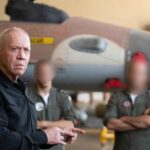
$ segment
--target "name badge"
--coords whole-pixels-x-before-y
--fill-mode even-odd
[[[41,102],[37,102],[35,105],[36,111],[40,111],[44,110],[44,104]]]
[[[124,103],[123,101],[123,106],[127,108],[130,107],[131,107],[131,102],[129,101],[125,101]]]

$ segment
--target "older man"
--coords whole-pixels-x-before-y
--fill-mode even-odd
[[[35,72],[36,84],[32,87],[27,88],[27,94],[35,103],[36,110],[38,119],[38,127],[41,129],[45,129],[51,127],[57,127],[62,128],[60,129],[74,127],[75,123],[76,123],[76,119],[72,104],[68,97],[68,95],[61,91],[53,87],[52,86],[52,82],[55,75],[55,70],[53,64],[47,60],[43,59],[38,61],[35,68]],[[50,150],[61,150],[63,149],[63,145],[56,145],[52,147],[51,146]]]
[[[145,57],[143,53],[139,52],[136,52],[132,57],[128,67],[127,74],[127,78],[128,88],[125,90],[117,92],[113,95],[109,102],[105,118],[105,123],[109,129],[114,130],[115,130],[115,134],[116,136],[114,150],[150,150],[150,118],[149,114],[150,98],[150,92],[148,91],[149,75],[149,68],[148,61]]]
[[[14,27],[5,30],[1,32],[0,39],[0,150],[38,150],[39,145],[52,144],[65,144],[66,141],[73,142],[76,138],[76,132],[82,132],[81,130],[73,128],[71,129],[62,130],[58,128],[48,128],[44,130],[36,130],[36,120],[34,108],[34,103],[26,96],[25,91],[25,85],[19,77],[24,73],[27,67],[29,61],[31,48],[30,45],[30,39],[26,31],[20,28]]]

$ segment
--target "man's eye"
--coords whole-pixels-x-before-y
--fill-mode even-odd
[[[12,51],[15,51],[19,49],[20,48],[14,47],[13,46]]]
[[[27,52],[31,51],[28,49],[27,49],[23,49]]]

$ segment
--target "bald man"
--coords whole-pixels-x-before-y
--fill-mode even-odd
[[[0,37],[0,150],[37,150],[40,145],[44,145],[44,147],[49,147],[45,144],[66,144],[67,141],[71,143],[75,141],[77,136],[77,132],[82,132],[82,130],[74,128],[69,128],[64,130],[57,128],[49,128],[41,130],[36,130],[36,124],[35,107],[33,101],[26,96],[25,91],[25,86],[23,82],[20,77],[25,71],[29,62],[31,49],[29,36],[26,31],[20,28],[14,27],[5,30],[1,32]]]
[[[110,100],[108,105],[107,110],[105,117],[105,123],[108,128],[115,131],[115,137],[116,135],[114,150],[150,150],[150,117],[148,113],[149,112],[150,100],[150,92],[148,91],[149,75],[149,68],[148,61],[142,52],[136,52],[132,57],[130,62],[129,63],[127,73],[127,89],[114,93]]]

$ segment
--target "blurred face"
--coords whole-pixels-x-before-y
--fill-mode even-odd
[[[37,72],[36,77],[37,81],[41,86],[46,87],[50,85],[54,77],[54,70],[53,66],[52,66],[48,64],[43,64],[39,65],[36,74]]]
[[[128,80],[129,84],[132,88],[137,89],[139,90],[147,87],[148,83],[148,78],[149,80],[148,73],[149,75],[148,70],[149,72],[148,67],[148,65],[138,62],[140,63],[137,63],[131,64],[130,69],[128,73]]]
[[[9,35],[5,35],[7,36],[7,40],[4,41],[3,45],[3,49],[2,49],[0,54],[1,58],[1,63],[2,67],[8,75],[13,76],[11,77],[15,78],[23,74],[25,71],[27,67],[29,61],[30,55],[30,40],[27,34],[26,34],[22,31],[12,31]]]

